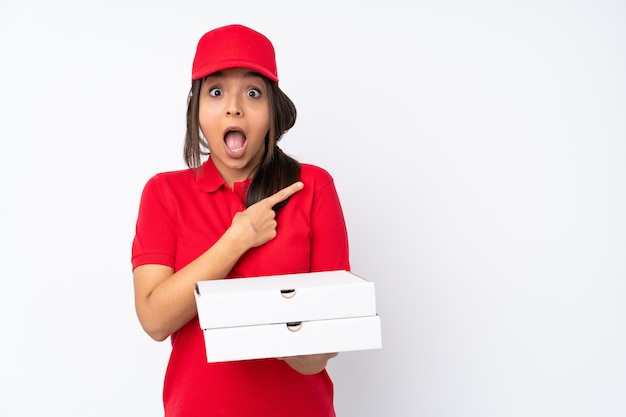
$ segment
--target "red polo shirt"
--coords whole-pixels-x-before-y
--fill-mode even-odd
[[[196,317],[171,336],[172,350],[165,378],[163,397],[166,417],[221,416],[334,417],[332,382],[325,370],[318,374],[306,376],[298,373],[281,360],[269,359],[207,364],[202,332]],[[200,255],[218,240],[230,225],[234,214],[244,210],[243,198],[248,183],[236,183],[233,191],[225,183],[209,157],[198,176],[192,169],[158,174],[148,181],[143,191],[132,249],[132,265],[161,264],[179,270]],[[229,277],[245,277],[341,269],[349,270],[348,244],[344,217],[332,178],[325,170],[302,163],[301,179],[305,186],[277,214],[277,235],[275,239],[244,254],[230,272]]]

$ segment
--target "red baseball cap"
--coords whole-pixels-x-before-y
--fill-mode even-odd
[[[274,48],[269,39],[260,33],[242,25],[228,25],[210,31],[203,35],[198,43],[192,69],[192,81],[224,69],[240,67],[251,69],[260,73],[273,81],[278,82]]]

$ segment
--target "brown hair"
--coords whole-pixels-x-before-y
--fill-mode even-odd
[[[278,143],[284,134],[295,124],[297,113],[294,103],[279,87],[277,83],[262,76],[267,87],[269,99],[269,110],[271,121],[269,131],[265,138],[265,151],[260,165],[254,175],[246,196],[246,208],[251,205],[275,193],[281,189],[299,180],[300,176],[300,165],[298,161],[287,155],[279,149]],[[194,80],[189,94],[186,121],[187,127],[184,148],[184,159],[188,167],[195,169],[199,169],[202,163],[202,157],[209,154],[208,144],[205,139],[200,136],[199,115],[199,107],[200,95],[203,79]],[[285,204],[285,201],[278,204],[275,209]]]

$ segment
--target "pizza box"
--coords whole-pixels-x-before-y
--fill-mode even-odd
[[[199,321],[203,332],[208,362],[217,362],[372,349],[381,348],[381,334],[380,319],[376,312],[374,284],[348,271],[327,271],[306,273],[196,282],[195,295]]]

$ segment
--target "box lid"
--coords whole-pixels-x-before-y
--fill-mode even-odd
[[[316,320],[356,317],[376,315],[374,283],[347,271],[331,271],[244,278],[238,278],[196,282],[195,295],[200,325],[203,329]]]

